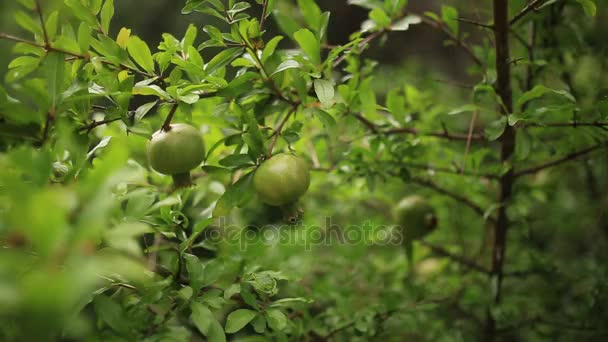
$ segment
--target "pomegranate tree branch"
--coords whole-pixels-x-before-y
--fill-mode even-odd
[[[467,19],[463,18],[456,18],[457,21],[469,24],[483,28],[493,30],[494,28],[494,26],[490,24],[485,24]]]
[[[172,107],[164,122],[162,126],[162,130],[166,132],[168,132],[171,130],[171,126],[170,125],[173,118],[178,108],[178,102],[175,102]]]
[[[268,0],[263,0],[262,5],[262,13],[260,19],[260,31],[262,31],[264,26],[267,15],[268,5]]]
[[[543,5],[546,0],[534,0],[531,2],[527,4],[529,5],[526,6],[516,15],[509,21],[509,25],[511,26],[513,25],[528,14],[528,13],[532,11],[536,11],[541,5]]]
[[[421,178],[413,177],[409,179],[413,183],[433,190],[441,194],[451,198],[470,208],[481,216],[485,216],[485,210],[479,205],[475,203],[471,200],[461,195],[450,190],[445,189],[439,186],[433,182],[429,180]],[[494,222],[494,218],[488,216],[488,221]]]
[[[39,0],[35,0],[35,12],[37,12],[41,26],[43,34],[45,44],[45,48],[50,46],[50,42],[48,33],[46,27],[42,11],[42,8]]]
[[[469,139],[476,141],[486,141],[486,139],[483,135],[478,133],[466,134],[458,134],[450,133],[445,130],[441,132],[423,132],[415,128],[404,127],[388,129],[383,131],[380,127],[369,120],[359,113],[351,113],[350,114],[359,121],[374,134],[396,135],[397,134],[408,134],[422,136],[430,136],[449,140],[466,141]]]
[[[113,119],[108,119],[96,121],[94,121],[91,123],[78,129],[78,132],[84,132],[88,133],[94,129],[95,128],[104,125],[121,120],[121,118],[111,118]]]
[[[495,60],[497,76],[496,85],[496,92],[502,101],[503,105],[499,107],[502,116],[508,116],[513,110],[513,105],[511,81],[511,71],[509,39],[510,23],[508,18],[509,12],[509,0],[493,0],[494,36],[496,53]],[[501,302],[504,260],[506,253],[507,232],[510,225],[510,221],[507,212],[508,203],[511,199],[515,177],[513,169],[509,169],[500,179],[500,186],[498,214],[494,229],[494,238],[492,250],[492,263],[490,275],[490,280],[493,285],[493,300],[496,305]],[[515,151],[516,141],[515,129],[508,124],[500,139],[501,147],[500,160],[503,165],[509,162]],[[484,330],[484,340],[491,341],[495,339],[496,331],[496,323],[491,308],[487,309],[486,316],[486,322]]]
[[[575,160],[581,157],[591,153],[595,151],[606,147],[606,144],[603,143],[589,147],[579,151],[571,153],[561,158],[551,161],[545,163],[537,166],[521,170],[514,173],[514,177],[519,177],[527,175],[534,174],[542,170],[556,166],[571,161]]]
[[[500,178],[498,175],[487,173],[482,173],[467,171],[460,169],[452,169],[444,167],[437,167],[429,165],[410,163],[404,162],[406,163],[400,163],[400,165],[410,168],[417,169],[425,170],[433,172],[453,174],[457,175],[461,175],[475,177],[487,178],[489,179],[496,180]]]
[[[271,136],[272,139],[270,144],[268,148],[268,157],[272,156],[272,152],[277,141],[281,134],[282,130],[289,119],[295,112],[297,108],[292,108],[285,116],[274,131]]]
[[[423,240],[420,240],[420,244],[430,249],[434,253],[440,256],[445,257],[454,261],[468,268],[479,272],[485,274],[490,274],[490,270],[489,270],[473,261],[467,258],[453,253],[443,248],[427,242]]]
[[[449,29],[443,22],[439,22],[432,19],[424,15],[418,15],[424,24],[428,26],[438,30],[442,32],[451,40],[465,52],[477,65],[482,66],[484,65],[483,61],[474,53],[472,48],[464,41],[453,33]]]
[[[47,52],[55,52],[62,53],[66,55],[71,56],[77,59],[81,59],[89,62],[91,56],[78,53],[55,47],[50,44],[47,46],[44,44],[37,43],[37,42],[25,39],[2,32],[0,32],[0,39],[8,40],[29,45],[43,49]],[[133,67],[123,64],[116,64],[112,62],[106,60],[102,60],[101,63],[105,65],[111,66],[122,70],[126,70],[145,77],[155,77],[155,75],[152,75]]]

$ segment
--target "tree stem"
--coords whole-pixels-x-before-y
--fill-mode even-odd
[[[496,50],[496,64],[497,74],[496,91],[505,106],[500,106],[501,115],[509,115],[513,108],[511,81],[511,70],[509,44],[509,37],[510,25],[508,17],[509,9],[509,0],[493,0],[494,28],[494,34]],[[510,224],[507,214],[508,202],[511,200],[514,180],[514,172],[511,167],[500,179],[500,187],[498,216],[495,225],[494,240],[492,252],[492,263],[490,275],[493,291],[493,299],[495,305],[501,303],[504,258],[505,256],[507,232]],[[516,135],[513,126],[507,125],[504,133],[501,138],[501,163],[507,164],[515,151]],[[485,329],[484,333],[486,342],[494,340],[496,332],[496,324],[492,312],[488,309]]]

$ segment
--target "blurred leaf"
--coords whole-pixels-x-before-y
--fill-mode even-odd
[[[312,63],[316,65],[320,64],[321,60],[320,53],[320,46],[319,42],[312,32],[307,29],[301,29],[294,33],[294,38],[298,43],[302,49],[310,59]]]
[[[250,190],[251,186],[251,181],[253,177],[254,172],[251,172],[241,177],[236,183],[235,183],[228,187],[222,196],[217,202],[213,214],[214,217],[219,217],[228,215],[232,209],[239,204]]]
[[[149,48],[147,44],[137,36],[130,36],[127,46],[127,50],[136,63],[140,65],[144,70],[151,74],[155,73],[154,72],[154,62]]]
[[[235,333],[239,331],[243,328],[257,315],[256,311],[245,309],[239,309],[232,312],[228,315],[225,329],[227,333]]]
[[[317,96],[323,107],[328,108],[332,106],[334,101],[333,102],[334,96],[334,87],[332,82],[322,79],[316,79],[314,82],[314,86],[315,92]]]
[[[192,313],[190,317],[192,321],[201,333],[206,336],[209,342],[225,342],[226,340],[223,328],[221,326],[210,310],[205,306],[197,302],[193,302],[190,306]]]

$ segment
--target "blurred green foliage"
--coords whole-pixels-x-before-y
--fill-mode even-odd
[[[606,75],[606,6],[598,1],[548,1],[513,25],[510,57],[515,110],[502,116],[503,99],[496,92],[496,47],[491,30],[455,19],[472,18],[487,26],[493,22],[491,4],[480,1],[469,7],[456,2],[440,2],[432,13],[406,0],[351,0],[346,7],[305,0],[152,2],[140,10],[141,3],[106,0],[22,1],[0,3],[0,50],[0,70],[6,71],[0,94],[0,341],[82,340],[142,341],[373,340],[601,340],[608,332],[607,203],[608,79]],[[307,160],[313,169],[310,190],[299,200],[306,213],[296,225],[283,224],[280,209],[259,202],[249,180],[259,165],[272,154],[294,152]],[[174,190],[170,178],[150,170],[145,151],[149,137],[171,119],[200,128],[208,148],[202,167],[193,170],[193,186]],[[424,197],[436,211],[439,227],[423,241],[414,241],[413,264],[407,262],[401,233],[391,213],[395,204],[412,193]],[[497,211],[505,207],[510,221],[502,285],[491,267]],[[446,46],[429,49],[437,58],[412,57],[409,52],[431,46],[422,38],[432,29]],[[500,151],[506,126],[517,131],[515,154],[501,162]],[[352,35],[336,34],[347,21],[343,13],[363,13],[363,23]],[[497,195],[510,169],[517,175],[510,201],[501,204]],[[509,1],[511,18],[526,7],[527,1]],[[402,34],[418,39],[403,45]],[[325,10],[338,10],[338,20]],[[132,29],[153,24],[153,30]],[[389,55],[404,59],[393,64]]]

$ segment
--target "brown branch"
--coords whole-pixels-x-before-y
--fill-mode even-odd
[[[483,61],[478,57],[476,56],[471,47],[449,30],[449,28],[441,22],[436,21],[430,18],[423,15],[418,15],[423,23],[444,33],[451,40],[457,44],[477,65],[482,66],[484,65]]]
[[[508,116],[513,110],[513,105],[511,79],[510,48],[509,41],[510,24],[508,19],[509,11],[509,0],[493,0],[493,8],[495,51],[495,60],[497,76],[496,85],[496,92],[503,102],[500,108],[502,116]],[[503,272],[508,229],[511,223],[507,213],[508,203],[512,197],[514,178],[513,169],[509,169],[500,179],[500,187],[498,215],[495,224],[492,251],[492,263],[490,276],[493,287],[493,298],[494,304],[500,304],[502,293]],[[503,165],[509,162],[515,151],[516,141],[516,132],[512,126],[507,126],[500,140],[501,144],[500,160]],[[486,321],[484,331],[484,340],[491,341],[495,339],[496,331],[496,322],[490,306],[486,312]]]
[[[441,173],[447,173],[451,174],[486,178],[495,180],[500,178],[500,176],[494,174],[486,173],[481,173],[466,171],[462,169],[458,169],[456,170],[448,168],[442,167],[436,167],[428,165],[409,163],[399,163],[406,167],[424,170]]]
[[[452,260],[468,268],[479,272],[487,275],[490,274],[490,270],[465,257],[455,254],[443,248],[427,242],[423,240],[420,240],[420,244],[432,250],[434,253]]]
[[[378,127],[372,122],[359,113],[356,113],[348,112],[359,121],[371,131],[376,134],[381,134],[381,133]]]
[[[361,51],[365,50],[370,43],[375,39],[379,37],[383,34],[388,32],[387,29],[374,32],[362,40],[357,46],[357,48]],[[346,58],[348,54],[353,50],[351,48],[349,51],[344,53],[344,54],[334,61],[333,66],[335,68],[339,66]]]
[[[485,216],[485,211],[482,207],[466,197],[460,194],[454,192],[450,190],[445,189],[439,186],[432,181],[417,177],[413,177],[409,179],[413,183],[433,190],[437,192],[453,199],[470,208],[481,216]],[[494,222],[494,218],[488,216],[488,221]]]
[[[556,166],[579,158],[595,151],[606,147],[606,143],[604,143],[589,147],[579,151],[571,153],[561,158],[551,161],[545,163],[537,166],[526,169],[520,170],[514,173],[514,177],[519,177],[536,173],[542,170]]]
[[[166,132],[169,132],[171,129],[171,122],[177,110],[179,105],[178,102],[175,102],[172,107],[164,122],[162,126],[162,130]]]
[[[37,12],[41,26],[43,34],[44,41],[47,48],[50,46],[50,42],[48,33],[46,28],[41,6],[39,0],[35,0],[35,12]]]
[[[262,7],[262,13],[260,19],[260,31],[262,31],[264,26],[267,15],[268,4],[268,0],[263,0]]]
[[[463,18],[456,18],[457,21],[469,24],[483,28],[491,30],[494,30],[494,26],[490,24],[485,24],[478,22],[470,20]]]
[[[536,11],[541,5],[543,5],[545,0],[535,0],[531,2],[525,7],[516,15],[510,20],[508,24],[511,26],[513,25],[525,16],[530,12],[532,11]]]
[[[0,39],[8,40],[29,45],[40,48],[48,52],[56,52],[71,56],[81,60],[89,61],[91,56],[78,53],[55,47],[49,44],[49,46],[25,39],[11,35],[6,33],[0,32]],[[156,76],[124,64],[116,64],[106,60],[102,60],[101,63],[105,65],[111,66],[122,70],[126,70],[145,77],[156,77]]]
[[[475,122],[477,118],[478,114],[478,110],[475,110],[472,115],[469,125],[468,135],[467,137],[464,155],[463,158],[463,172],[466,167],[467,163],[467,158],[470,150],[471,144],[474,128]]]
[[[121,118],[111,118],[113,119],[108,119],[96,121],[94,121],[91,123],[78,129],[77,131],[80,132],[86,131],[87,134],[91,132],[94,128],[111,123],[117,121],[121,120]]]
[[[279,124],[271,136],[272,140],[268,148],[268,153],[267,157],[270,158],[272,155],[273,150],[281,134],[282,130],[289,119],[294,112],[295,114],[296,108],[292,108],[285,116],[283,119]]]
[[[469,134],[461,134],[444,132],[421,132],[420,130],[413,128],[396,128],[385,131],[384,134],[388,135],[395,134],[408,134],[426,136],[431,136],[445,139],[450,140],[454,140],[467,141],[469,138]],[[473,133],[470,135],[470,139],[474,141],[487,141],[484,135],[480,133]]]

